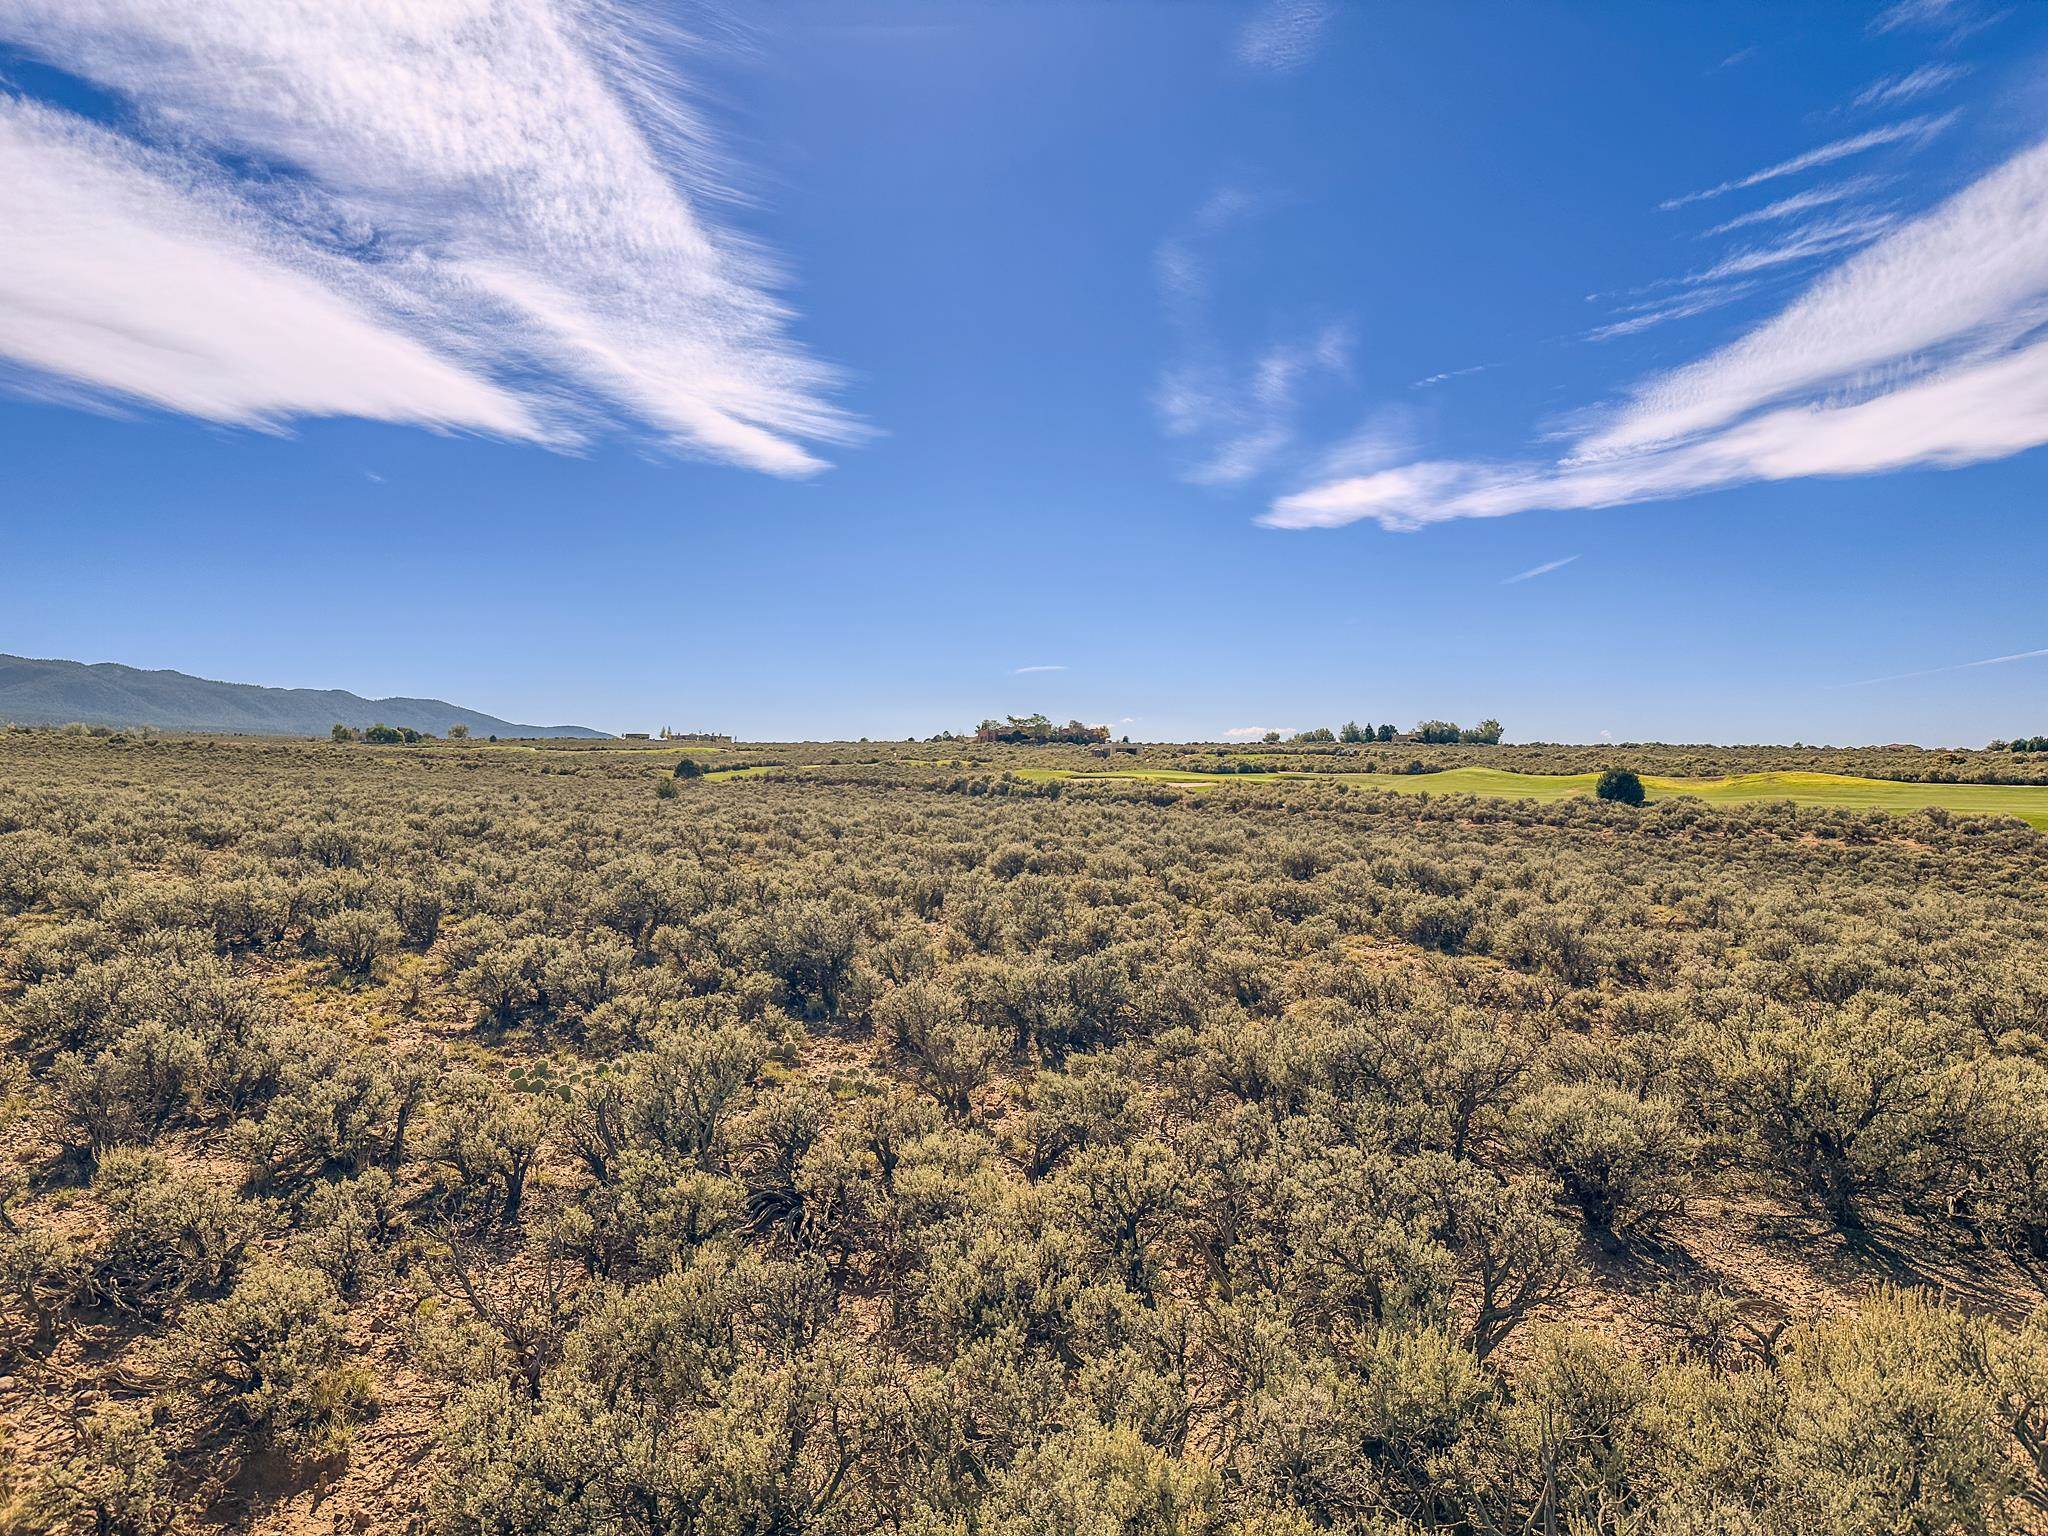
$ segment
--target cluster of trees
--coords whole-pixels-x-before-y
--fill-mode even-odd
[[[1433,744],[1497,745],[1502,738],[1503,728],[1498,721],[1489,719],[1472,728],[1462,728],[1451,722],[1428,720],[1419,723],[1412,732],[1402,733],[1392,724],[1362,724],[1349,722],[1335,732],[1325,727],[1298,732],[1290,740],[1301,745],[1389,743],[1402,740]],[[1267,734],[1264,739],[1269,744],[1281,741],[1278,731]]]
[[[985,743],[1040,745],[1055,743],[1086,745],[1107,742],[1110,732],[1106,725],[1088,725],[1074,719],[1063,726],[1056,726],[1042,713],[1026,716],[1010,716],[1001,721],[990,719],[983,720],[975,733],[975,740]]]
[[[1993,751],[2008,751],[2016,753],[2048,753],[2048,734],[2029,737],[2019,737],[2007,742],[1992,742],[1986,750]]]
[[[1370,741],[1392,742],[1399,733],[1391,723],[1361,725],[1353,721],[1345,724],[1337,733],[1337,740],[1347,744],[1362,744]]]
[[[467,1536],[666,1536],[675,1532],[1289,1536],[1552,1531],[1866,1536],[2035,1530],[2048,1506],[2048,1314],[2027,1315],[2048,1246],[2048,843],[2015,823],[1751,807],[1413,800],[1316,783],[1073,786],[869,749],[817,748],[811,773],[700,783],[683,818],[647,793],[675,770],[599,749],[358,757],[303,744],[110,739],[0,734],[0,1105],[0,1390],[23,1529],[136,1534],[221,1516],[210,1502],[252,1463],[320,1478],[322,1518]],[[1966,1310],[1916,1279],[1934,1273],[2001,1306]],[[391,1439],[410,1433],[419,1472],[393,1477]]]
[[[429,738],[411,727],[395,727],[381,722],[359,729],[338,722],[332,726],[330,734],[331,740],[338,743],[360,741],[376,744],[416,744]],[[465,736],[467,728],[462,728]]]
[[[434,738],[411,727],[393,726],[381,722],[359,729],[337,722],[332,727],[329,738],[336,743],[359,741],[375,744],[416,744]],[[447,728],[446,739],[457,741],[467,740],[471,734],[468,725],[456,722]]]
[[[1503,728],[1497,720],[1488,719],[1471,728],[1462,728],[1454,722],[1438,720],[1425,720],[1416,727],[1416,740],[1426,744],[1449,744],[1498,745],[1502,738]]]

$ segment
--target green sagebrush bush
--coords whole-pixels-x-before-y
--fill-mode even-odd
[[[260,1264],[249,1269],[224,1298],[188,1307],[158,1352],[162,1399],[181,1430],[194,1440],[249,1447],[273,1447],[299,1457],[320,1457],[340,1449],[353,1425],[368,1412],[373,1399],[371,1382],[344,1342],[337,1296],[330,1282],[316,1271]]]
[[[1555,1176],[1566,1200],[1577,1209],[1590,1231],[1603,1236],[1618,1237],[1649,1229],[1682,1212],[1696,1146],[1675,1105],[1665,1099],[1647,1099],[1602,1083],[1553,1084],[1521,1105],[1517,1132],[1532,1161]]]
[[[250,1263],[256,1244],[274,1224],[268,1208],[222,1190],[200,1178],[174,1173],[159,1155],[123,1148],[102,1158],[93,1187],[108,1212],[107,1232],[85,1260],[91,1295],[102,1304],[161,1317],[182,1300],[216,1298],[225,1293]]]
[[[82,1418],[76,1441],[66,1456],[40,1476],[29,1497],[29,1515],[45,1529],[87,1529],[99,1536],[158,1536],[172,1528],[179,1506],[174,1477],[160,1432],[146,1406],[102,1401]]]

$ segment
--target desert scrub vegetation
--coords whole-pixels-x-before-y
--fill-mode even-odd
[[[106,1533],[327,1528],[467,1536],[901,1532],[918,1536],[1757,1532],[1767,1536],[2036,1531],[2048,1513],[2048,926],[2048,841],[2014,821],[1746,806],[1409,799],[1301,780],[1199,789],[1036,780],[1013,770],[1086,748],[874,743],[776,747],[786,773],[677,781],[675,750],[260,742],[0,732],[0,1390],[7,1529]]]

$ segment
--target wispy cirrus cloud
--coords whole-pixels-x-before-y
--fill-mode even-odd
[[[1855,688],[2009,664],[2024,661],[2048,658],[2048,647],[2030,650],[1971,661],[1909,671],[1834,685],[1835,688]]]
[[[749,243],[707,220],[705,206],[728,196],[731,171],[663,63],[688,40],[652,34],[620,7],[577,0],[355,0],[0,0],[0,39],[113,93],[127,108],[112,128],[15,95],[0,99],[0,197],[44,221],[0,256],[0,349],[46,383],[223,421],[273,425],[297,416],[350,415],[568,444],[619,425],[673,448],[781,475],[822,468],[813,445],[855,437],[855,424],[829,399],[835,378],[791,340],[773,266]]]
[[[2048,140],[2044,140],[1842,261],[1777,314],[1714,353],[1639,383],[1620,404],[1588,415],[1563,458],[1520,462],[1421,459],[1322,480],[1273,501],[1261,522],[1285,528],[1328,527],[1370,518],[1389,528],[1412,528],[1453,518],[1502,516],[1535,508],[1589,508],[1658,500],[1752,481],[1869,474],[1911,467],[1958,465],[2005,457],[2048,442]]]
[[[1183,228],[1161,241],[1154,254],[1154,268],[1161,299],[1171,322],[1186,331],[1203,325],[1212,287],[1210,248],[1217,238],[1261,211],[1261,199],[1247,188],[1227,182],[1212,191]]]
[[[1960,9],[1957,0],[1895,0],[1873,18],[1869,30],[1881,34],[1905,28],[1947,25]]]
[[[1930,62],[1898,75],[1887,76],[1873,83],[1853,99],[1852,106],[1856,108],[1890,107],[1936,92],[1966,77],[1970,72],[1970,66],[1959,63]]]
[[[1988,8],[1973,0],[1897,0],[1872,18],[1868,28],[1874,35],[1904,30],[1917,30],[1941,34],[1952,42],[1995,23],[2004,13],[2002,8]]]
[[[262,425],[294,415],[339,415],[528,439],[544,435],[543,424],[522,399],[383,320],[374,293],[329,280],[338,262],[307,241],[286,241],[236,203],[181,181],[176,167],[70,115],[0,96],[0,295],[0,356],[29,371],[22,387],[64,398],[108,395],[224,423]]]
[[[2044,140],[1839,265],[1777,316],[1733,344],[1697,362],[1639,385],[1631,402],[1581,446],[1588,455],[1610,454],[1675,440],[1722,425],[1760,406],[1810,388],[1849,385],[1888,365],[1924,372],[1934,349],[1976,338],[2016,321],[2031,329],[2031,309],[2048,289],[2048,140]],[[1855,409],[1853,398],[1836,408]]]
[[[1239,485],[1263,473],[1296,438],[1295,417],[1303,384],[1316,378],[1342,376],[1348,368],[1351,342],[1347,328],[1330,325],[1306,340],[1274,344],[1237,370],[1209,356],[1183,361],[1164,372],[1154,400],[1164,429],[1171,436],[1190,440],[1198,446],[1198,456],[1183,469],[1183,478],[1196,485]]]
[[[1550,574],[1567,566],[1580,559],[1580,555],[1574,554],[1537,565],[1504,579],[1500,584],[1507,585],[1518,584]]]
[[[1884,179],[1876,176],[1862,176],[1806,190],[1736,216],[1702,232],[1701,238],[1711,238],[1763,223],[1779,221],[1797,214],[1841,203],[1877,189],[1884,184]]]
[[[1674,280],[1676,286],[1693,287],[1715,284],[1780,267],[1802,263],[1870,242],[1893,224],[1892,216],[1883,212],[1819,220],[1799,228],[1777,242],[1737,250],[1706,267]]]
[[[1461,368],[1439,372],[1414,381],[1408,386],[1412,389],[1430,388],[1448,381],[1488,371],[1497,365],[1489,363],[1482,363]]]
[[[1694,317],[1738,301],[1756,292],[1755,282],[1741,282],[1697,289],[1688,293],[1625,306],[1619,311],[1619,318],[1596,327],[1586,333],[1586,339],[1599,342],[1640,333],[1667,322]]]
[[[1216,337],[1212,313],[1212,252],[1218,240],[1261,209],[1260,199],[1243,188],[1225,185],[1210,196],[1184,228],[1162,241],[1155,253],[1155,271],[1164,313],[1178,341],[1177,356],[1160,371],[1151,399],[1162,432],[1186,444],[1191,454],[1180,476],[1193,485],[1240,485],[1264,473],[1295,440],[1301,392],[1316,380],[1342,376],[1348,371],[1352,343],[1348,326],[1328,323],[1304,336],[1270,343],[1249,357],[1231,355]]]
[[[1934,117],[1922,116],[1839,139],[1748,174],[1711,187],[1667,199],[1658,206],[1667,212],[1811,170],[1887,145],[1904,142],[1920,143],[1942,132],[1954,120],[1954,113]]]
[[[1675,277],[1657,280],[1633,291],[1638,297],[1617,307],[1614,318],[1587,331],[1584,338],[1597,343],[1637,334],[1666,323],[1704,314],[1755,294],[1765,279],[1783,275],[1784,271],[1869,243],[1894,225],[1896,217],[1887,211],[1858,211],[1823,218],[1792,229],[1772,242],[1736,247],[1709,265]],[[1833,200],[1832,194],[1803,203],[1794,198],[1758,214],[1777,218],[1795,210],[1790,205],[1807,206]],[[1716,234],[1759,220],[1745,218],[1706,232]]]
[[[1305,66],[1317,53],[1337,10],[1333,0],[1268,0],[1239,28],[1234,49],[1239,63],[1279,73],[1291,73]]]
[[[1035,664],[1016,667],[1012,670],[1012,675],[1024,675],[1062,672],[1068,670],[1067,664]]]
[[[1654,281],[1632,291],[1634,301],[1619,305],[1611,319],[1585,332],[1585,339],[1596,343],[1636,335],[1667,323],[1707,313],[1752,295],[1769,282],[1781,279],[1794,269],[1869,243],[1897,223],[1895,214],[1887,209],[1839,206],[1885,184],[1887,178],[1868,174],[1804,191],[1749,211],[1702,231],[1699,238],[1712,238],[1759,226],[1779,224],[1801,213],[1828,210],[1824,215],[1793,226],[1769,238],[1737,246],[1707,265],[1679,275]]]

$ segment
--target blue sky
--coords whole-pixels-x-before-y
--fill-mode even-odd
[[[174,667],[244,681],[439,695],[522,720],[789,736],[915,735],[1035,708],[1162,740],[1378,719],[1498,716],[1513,738],[1962,742],[2048,728],[2048,340],[2048,9],[1960,0],[1844,5],[812,4],[689,13],[688,30],[570,0],[0,0],[0,651]]]

